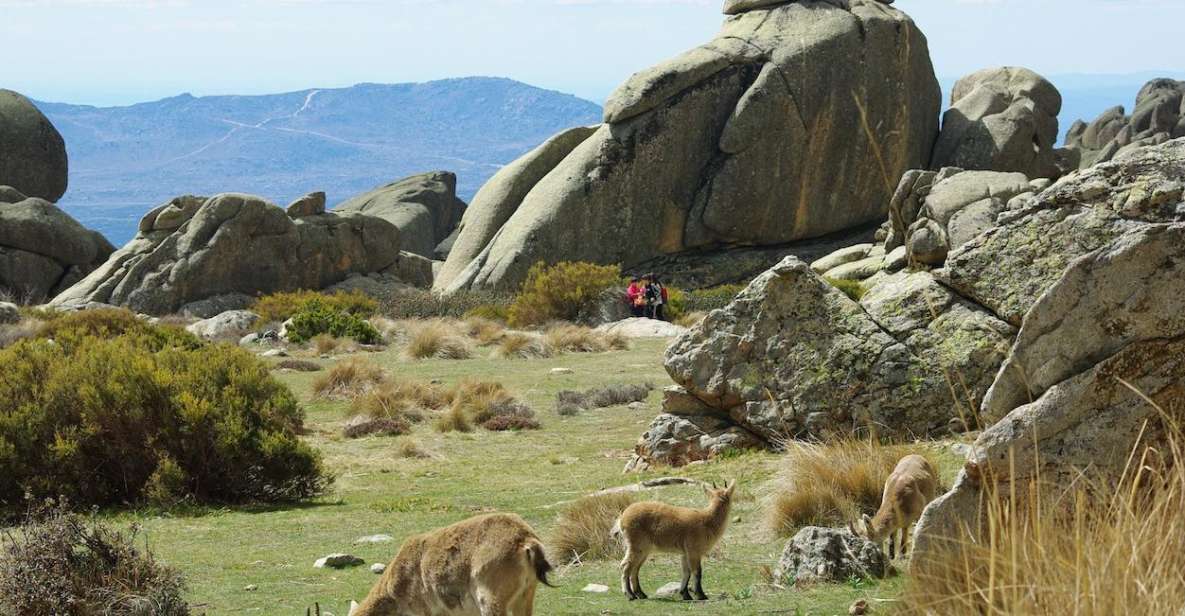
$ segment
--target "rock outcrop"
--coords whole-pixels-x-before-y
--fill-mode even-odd
[[[889,562],[882,550],[875,544],[844,529],[827,528],[810,526],[803,528],[788,541],[774,569],[774,582],[787,586],[843,582],[855,579],[877,579],[885,577],[889,568]]]
[[[1062,106],[1062,97],[1052,83],[1031,70],[1014,67],[1002,67],[982,70],[962,78],[955,84],[951,97],[951,108],[944,113],[941,132],[934,150],[932,168],[955,167],[971,170],[1018,172],[1032,178],[1056,178],[1062,174],[1056,163],[1054,147],[1058,136],[1058,116]]]
[[[100,234],[87,229],[53,204],[41,198],[28,198],[11,187],[0,186],[0,288],[23,300],[34,302],[50,297],[74,284],[105,261],[115,248]]]
[[[0,184],[12,187],[24,195],[39,198],[51,202],[57,202],[66,191],[68,182],[68,161],[64,141],[55,127],[27,98],[13,91],[0,89]]]
[[[583,260],[631,267],[656,258],[730,246],[771,246],[819,236],[882,219],[894,186],[902,171],[929,163],[941,100],[924,36],[904,13],[875,0],[732,2],[722,32],[713,41],[632,77],[606,101],[605,124],[581,141],[551,169],[521,160],[522,182],[499,178],[501,198],[482,199],[470,219],[488,221],[467,234],[465,250],[454,249],[446,266],[445,287],[508,289],[520,283],[531,265],[539,261]],[[494,223],[514,210],[495,232]]]
[[[399,230],[402,250],[432,259],[438,245],[447,240],[456,228],[466,209],[465,203],[456,197],[456,174],[441,171],[423,174],[403,179],[350,199],[336,206],[333,211],[340,213],[359,213],[384,219]]]
[[[933,554],[948,542],[977,537],[985,495],[1027,491],[1038,475],[1045,486],[1102,485],[1119,480],[1136,446],[1160,446],[1164,432],[1160,410],[1179,418],[1185,393],[1185,249],[1185,208],[1181,207],[1185,139],[1156,146],[1130,150],[1112,161],[1066,178],[966,247],[978,252],[972,260],[953,253],[947,267],[954,279],[1010,320],[1021,314],[1019,334],[982,405],[983,419],[996,422],[979,436],[953,489],[928,506],[915,534],[914,566],[924,568]],[[996,257],[994,269],[981,264],[990,249]]]
[[[1111,160],[1121,153],[1152,145],[1158,145],[1173,139],[1185,137],[1185,82],[1168,79],[1155,79],[1146,84],[1137,95],[1134,113],[1128,117],[1123,106],[1117,106],[1107,110],[1089,124],[1081,120],[1074,123],[1069,130],[1066,139],[1067,150],[1071,153],[1081,169]]]
[[[398,273],[411,261],[423,259],[400,251],[400,231],[385,219],[350,211],[290,218],[284,210],[258,197],[233,193],[209,197],[181,196],[150,211],[141,221],[137,236],[88,276],[53,299],[54,306],[74,306],[96,303],[119,305],[147,314],[168,314],[199,302],[210,309],[186,311],[205,318],[226,310],[244,307],[251,297],[272,292],[305,289],[321,289],[348,278],[351,274]]]

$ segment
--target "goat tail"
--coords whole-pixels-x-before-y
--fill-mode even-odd
[[[619,540],[623,539],[623,532],[621,526],[621,517],[619,516],[615,521],[610,531],[610,537]]]
[[[536,540],[526,544],[525,550],[528,563],[532,566],[536,577],[539,582],[549,587],[555,588],[555,586],[548,581],[547,574],[552,571],[553,567],[547,559],[545,551],[541,543]]]

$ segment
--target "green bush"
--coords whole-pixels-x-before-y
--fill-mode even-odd
[[[75,504],[107,506],[178,501],[230,503],[297,500],[320,494],[331,480],[323,470],[319,455],[296,435],[303,429],[303,412],[289,389],[269,376],[268,366],[247,352],[231,346],[190,344],[190,339],[162,328],[140,327],[113,315],[79,315],[63,318],[52,343],[43,338],[25,339],[0,352],[0,508],[17,508],[27,496],[42,498],[64,496]],[[125,333],[110,335],[112,324],[120,324]],[[85,332],[106,331],[107,337]]]
[[[54,340],[59,345],[74,346],[90,338],[109,339],[119,337],[133,338],[137,344],[151,351],[157,351],[170,347],[180,347],[188,349],[197,349],[203,344],[200,339],[179,327],[153,325],[126,309],[114,308],[79,311],[63,314],[43,325],[38,337]]]
[[[338,291],[331,294],[314,291],[303,290],[299,291],[275,293],[258,298],[250,309],[261,316],[261,323],[283,322],[299,313],[308,311],[317,307],[325,307],[334,312],[343,312],[364,318],[372,316],[378,311],[379,302],[359,290],[347,291]]]
[[[440,295],[425,289],[410,289],[396,294],[384,302],[380,311],[383,315],[396,320],[450,318],[465,318],[476,315],[495,320],[505,321],[513,297],[499,292],[461,290],[446,295]]]
[[[742,291],[746,288],[747,284],[731,284],[703,289],[687,291],[681,307],[683,313],[700,312],[708,312],[725,307]]]
[[[187,616],[190,610],[183,598],[184,582],[178,572],[156,561],[150,552],[136,548],[136,527],[124,533],[94,520],[69,513],[65,507],[58,506],[30,515],[22,525],[7,534],[0,560],[0,613],[27,616],[130,616],[150,613],[156,616]]]
[[[824,280],[837,289],[841,291],[854,301],[859,301],[867,291],[859,281],[838,279],[828,277],[824,277]]]
[[[618,266],[605,266],[582,262],[563,262],[552,265],[539,262],[530,269],[521,291],[509,309],[509,325],[516,327],[538,326],[553,321],[587,322],[594,316],[600,296],[607,290],[613,288],[624,289],[626,284]]]
[[[293,316],[287,330],[288,339],[295,343],[302,343],[322,334],[326,334],[335,338],[351,338],[363,344],[378,344],[382,338],[377,329],[363,318],[355,314],[344,312],[323,304],[311,303],[305,309]]]

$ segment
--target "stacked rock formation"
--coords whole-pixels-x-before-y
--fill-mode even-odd
[[[723,31],[712,41],[632,77],[606,101],[604,126],[562,134],[499,175],[474,205],[435,287],[442,290],[469,288],[513,289],[536,261],[580,260],[631,266],[659,257],[724,247],[782,245],[882,220],[895,182],[903,171],[927,165],[936,134],[940,97],[925,38],[906,14],[875,0],[729,2]]]
[[[1157,145],[1176,138],[1185,137],[1185,82],[1168,79],[1155,79],[1146,84],[1137,95],[1134,113],[1128,117],[1123,106],[1116,106],[1106,111],[1089,124],[1081,120],[1074,123],[1069,130],[1066,139],[1067,149],[1078,162],[1078,168],[1085,169],[1098,163],[1108,161],[1123,152],[1151,145]]]
[[[454,173],[439,171],[410,177],[375,189],[367,193],[352,198],[335,207],[334,211],[340,213],[359,213],[384,219],[398,229],[402,238],[402,250],[431,259],[439,252],[447,253],[447,241],[454,232],[466,209],[465,203],[456,197],[456,177]]]
[[[181,311],[204,317],[244,306],[256,295],[279,291],[326,288],[354,274],[393,274],[405,280],[412,278],[431,284],[431,262],[423,257],[400,251],[400,231],[385,219],[355,212],[330,213],[318,212],[319,195],[314,194],[297,201],[286,211],[260,198],[241,194],[225,194],[212,197],[181,196],[150,211],[141,221],[138,235],[86,278],[57,296],[51,304],[67,307],[107,304],[124,306],[139,312],[158,315]]]

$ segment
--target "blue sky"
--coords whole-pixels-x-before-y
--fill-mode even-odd
[[[710,38],[722,23],[719,0],[0,0],[0,37],[6,49],[0,68],[0,85],[42,100],[96,104],[122,104],[178,94],[263,93],[369,82],[405,82],[471,75],[505,76],[599,101],[629,74]],[[937,71],[941,77],[957,76],[990,65],[1020,64],[1048,74],[1185,73],[1185,45],[1180,44],[1180,24],[1185,23],[1185,0],[897,0],[896,6],[912,14],[928,35]]]

